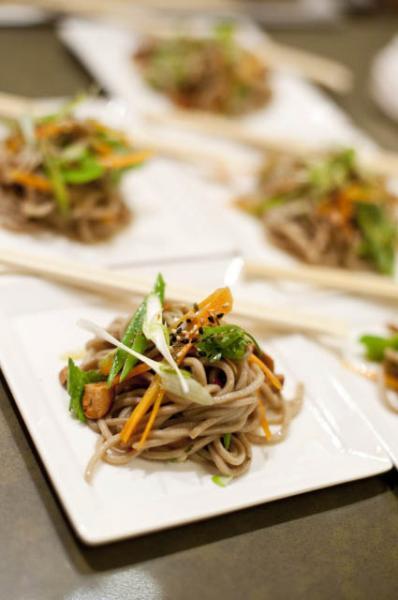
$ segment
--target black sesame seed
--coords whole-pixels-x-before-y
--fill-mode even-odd
[[[224,313],[219,313],[218,315],[217,313],[217,318],[220,319],[222,319],[224,315]]]
[[[187,324],[191,324],[192,323],[192,319],[189,318],[186,320]]]
[[[199,333],[202,335],[204,331],[203,327],[200,327],[199,329]]]
[[[199,311],[199,306],[196,302],[195,304],[194,302],[193,307],[195,311]]]
[[[210,323],[214,323],[215,321],[214,317],[213,316],[209,316],[208,319]]]

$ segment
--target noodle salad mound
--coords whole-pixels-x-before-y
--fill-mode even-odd
[[[178,107],[205,111],[232,116],[243,115],[262,108],[269,102],[271,95],[269,70],[257,55],[239,45],[235,40],[234,29],[230,24],[222,23],[214,30],[214,34],[206,38],[178,36],[162,39],[151,38],[145,41],[134,54],[134,59],[148,85],[167,96]]]
[[[355,152],[349,148],[341,151],[304,160],[278,154],[266,164],[259,178],[258,188],[252,195],[242,198],[237,202],[240,207],[263,221],[267,234],[274,243],[307,263],[352,269],[362,269],[374,271],[387,275],[392,275],[395,267],[395,254],[397,242],[397,219],[396,215],[397,199],[388,190],[387,183],[383,178],[362,172],[357,163]]]
[[[113,130],[93,119],[78,119],[72,114],[77,101],[73,101],[63,107],[56,113],[34,119],[27,116],[19,120],[10,120],[11,131],[0,147],[0,226],[14,231],[33,233],[41,231],[52,231],[85,243],[92,243],[109,239],[130,222],[131,214],[119,191],[119,181],[127,170],[142,164],[148,156],[148,152],[135,150],[122,132]]]
[[[98,434],[97,447],[86,469],[86,479],[90,480],[96,465],[101,460],[114,465],[124,465],[139,456],[147,460],[183,462],[191,459],[215,474],[214,481],[222,485],[245,472],[250,467],[253,444],[272,444],[283,440],[287,434],[290,422],[300,409],[303,392],[301,384],[294,399],[287,401],[282,394],[284,379],[282,375],[276,374],[272,358],[261,350],[253,336],[239,326],[225,323],[223,317],[231,311],[233,302],[229,288],[219,288],[199,303],[191,306],[165,300],[165,282],[159,274],[152,291],[143,301],[129,320],[117,317],[106,330],[89,321],[81,321],[79,325],[96,335],[87,344],[83,362],[78,367],[71,358],[60,374],[60,381],[70,394],[70,413]]]

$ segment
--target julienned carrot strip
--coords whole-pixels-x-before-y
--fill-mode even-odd
[[[268,442],[271,439],[272,435],[266,416],[265,408],[261,400],[262,399],[258,397],[258,407],[260,415],[260,424],[264,432],[265,436]]]
[[[248,357],[249,362],[256,364],[263,372],[271,383],[278,391],[282,388],[282,384],[281,383],[275,375],[257,356],[253,354],[252,354]]]
[[[150,418],[147,424],[139,443],[139,447],[141,447],[147,438],[153,426],[154,421],[158,412],[162,400],[164,396],[164,390],[160,389],[159,393],[155,401]],[[182,363],[185,357],[188,353],[192,346],[193,345],[189,343],[184,346],[177,356],[176,361],[179,366]],[[161,398],[158,400],[159,396]]]
[[[384,379],[386,387],[393,390],[398,392],[398,380],[397,380],[393,377],[388,375],[384,375]]]
[[[184,346],[183,347],[178,354],[176,360],[177,364],[180,365],[192,347],[192,343],[189,343]]]
[[[99,140],[94,140],[91,144],[92,148],[99,154],[102,156],[109,156],[109,155],[112,151],[110,146],[103,142]]]
[[[146,440],[153,426],[155,420],[160,408],[161,403],[165,394],[164,390],[160,389],[157,394],[152,410],[151,414],[144,431],[142,435],[138,445],[138,450],[142,447]]]
[[[16,170],[10,172],[8,176],[12,182],[44,192],[48,192],[52,190],[52,186],[49,180],[43,176],[37,174]]]
[[[153,404],[160,389],[160,377],[155,376],[140,402],[135,408],[131,414],[128,420],[122,429],[120,438],[123,443],[127,444],[131,436],[134,432],[137,426],[145,414]]]
[[[146,150],[135,152],[127,154],[114,154],[102,157],[100,160],[101,165],[106,168],[113,169],[120,169],[136,165],[140,163],[145,161],[152,156],[153,156],[153,152]]]
[[[44,123],[40,125],[36,128],[36,134],[37,138],[41,139],[45,139],[73,131],[81,127],[79,123],[75,121],[62,121],[60,122],[54,122]]]

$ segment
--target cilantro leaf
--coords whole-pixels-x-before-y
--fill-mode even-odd
[[[234,325],[222,325],[214,327],[204,327],[198,342],[196,342],[196,347],[202,356],[206,357],[209,361],[214,362],[223,358],[228,358],[232,360],[241,360],[244,356],[249,345],[253,343],[259,349],[257,342],[250,334],[238,326]]]

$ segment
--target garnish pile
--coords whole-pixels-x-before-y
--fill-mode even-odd
[[[295,255],[309,263],[348,268],[373,270],[390,276],[394,271],[396,246],[397,242],[396,199],[388,190],[384,179],[363,172],[359,169],[353,149],[344,151],[308,161],[294,159],[286,156],[277,156],[267,164],[260,177],[257,192],[251,196],[240,199],[238,203],[241,208],[263,220],[267,231],[273,241]]]
[[[284,439],[290,421],[299,408],[300,400],[288,402],[282,396],[283,377],[275,374],[273,360],[262,351],[254,338],[241,327],[224,323],[223,319],[232,309],[232,297],[229,288],[218,289],[198,304],[191,307],[165,301],[165,283],[159,275],[152,291],[145,299],[128,322],[117,319],[107,331],[91,322],[84,321],[79,324],[96,335],[86,346],[86,356],[79,368],[71,358],[60,374],[61,383],[66,386],[70,396],[70,411],[79,420],[86,423],[101,436],[101,443],[88,467],[86,475],[89,479],[95,464],[101,459],[114,464],[122,464],[139,455],[146,459],[183,462],[189,458],[202,463],[217,474],[230,477],[239,475],[249,468],[251,457],[251,444],[274,442]],[[278,430],[271,431],[270,424]]]
[[[57,113],[36,119],[28,118],[10,122],[11,132],[0,147],[0,225],[13,230],[30,232],[51,230],[86,243],[101,241],[112,236],[130,221],[130,212],[118,189],[121,177],[127,170],[140,165],[147,159],[148,153],[134,149],[123,133],[111,129],[92,119],[77,119],[73,114],[74,102],[65,106]]]
[[[234,39],[233,29],[227,23],[216,28],[214,36],[207,38],[178,37],[170,39],[157,39],[146,41],[133,57],[139,66],[146,81],[151,87],[165,94],[177,105],[184,108],[196,109],[229,115],[241,115],[260,108],[266,104],[270,97],[270,89],[267,79],[268,71],[260,59],[254,54],[238,45]]]

